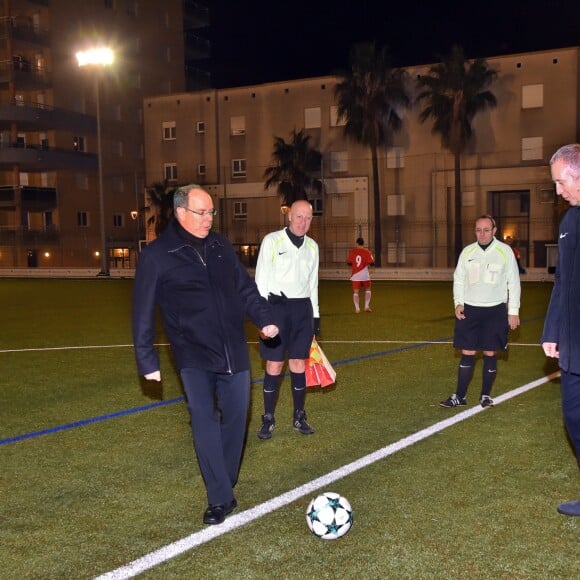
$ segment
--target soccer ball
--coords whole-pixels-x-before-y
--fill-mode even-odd
[[[353,514],[351,506],[348,500],[337,493],[331,492],[324,492],[309,503],[306,513],[306,518],[307,524],[312,533],[322,539],[332,540],[344,536],[351,528],[353,521]]]

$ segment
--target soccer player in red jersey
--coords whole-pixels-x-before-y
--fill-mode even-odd
[[[359,291],[362,287],[365,291],[364,298],[364,308],[365,312],[371,312],[370,304],[371,298],[371,281],[368,266],[374,264],[374,258],[372,254],[368,249],[364,247],[364,239],[360,236],[356,241],[357,246],[350,250],[347,259],[347,264],[352,265],[352,271],[350,279],[352,281],[353,295],[353,300],[356,314],[360,314],[360,303]]]

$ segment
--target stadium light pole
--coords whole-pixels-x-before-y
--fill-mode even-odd
[[[110,48],[104,47],[98,47],[76,52],[76,56],[79,67],[94,67],[97,69],[94,75],[95,81],[97,136],[98,176],[98,189],[99,199],[100,221],[101,253],[101,270],[97,276],[108,277],[110,274],[108,261],[105,225],[104,198],[102,156],[101,124],[100,105],[100,74],[103,68],[112,64],[114,60],[114,53]]]

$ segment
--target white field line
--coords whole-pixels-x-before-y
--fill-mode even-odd
[[[131,578],[166,561],[224,534],[241,527],[302,497],[313,493],[355,472],[473,416],[488,409],[477,406],[455,414],[446,419],[419,431],[357,460],[261,504],[226,519],[223,524],[206,528],[165,546],[123,566],[99,576],[94,580],[118,580]],[[494,405],[499,404],[559,377],[558,371],[512,390],[494,398]]]
[[[97,345],[75,346],[49,347],[28,348],[18,349],[0,349],[0,354],[7,353],[20,353],[31,352],[54,351],[80,350],[118,348],[133,348],[133,344],[120,344],[116,345]],[[445,345],[452,344],[452,341],[444,341],[438,340],[434,341],[428,340],[369,340],[365,341],[339,340],[320,340],[319,344],[433,344],[435,345],[440,344]],[[540,347],[540,343],[509,343],[509,346]],[[169,346],[169,343],[159,343],[154,346]],[[258,341],[247,341],[248,344],[258,344]]]

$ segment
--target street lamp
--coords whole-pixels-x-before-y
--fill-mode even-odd
[[[101,270],[98,275],[104,277],[109,276],[108,254],[106,241],[105,224],[104,201],[102,158],[101,128],[100,109],[100,73],[101,69],[112,64],[114,60],[114,54],[111,49],[104,47],[98,47],[91,49],[77,52],[76,56],[79,67],[94,66],[98,69],[95,75],[96,111],[97,129],[98,180],[99,194],[100,225],[101,247]]]

